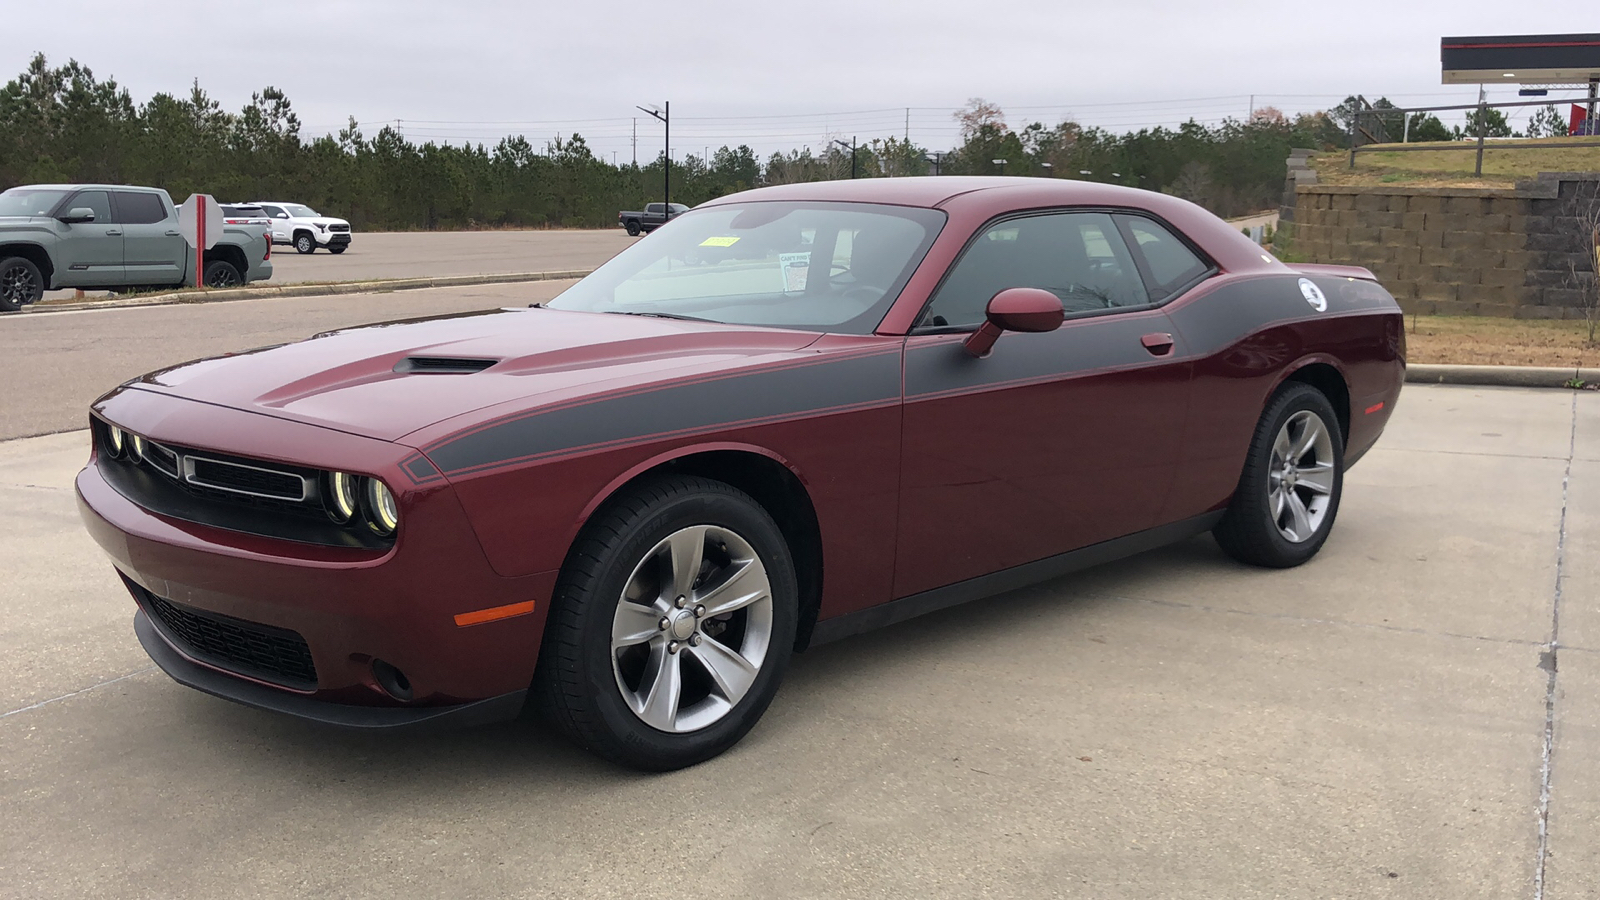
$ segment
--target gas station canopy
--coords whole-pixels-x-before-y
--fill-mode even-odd
[[[1546,84],[1587,85],[1600,77],[1600,34],[1565,34],[1555,35],[1445,37],[1441,39],[1441,56],[1444,84]]]

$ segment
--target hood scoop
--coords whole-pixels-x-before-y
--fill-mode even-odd
[[[486,370],[501,360],[491,359],[433,356],[410,356],[402,359],[393,366],[393,372],[404,374],[450,374],[454,375],[471,374]]]

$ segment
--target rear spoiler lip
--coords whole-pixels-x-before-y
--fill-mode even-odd
[[[1292,264],[1291,268],[1303,275],[1310,275],[1368,280],[1375,283],[1379,280],[1371,271],[1363,267],[1339,265],[1313,264]]]

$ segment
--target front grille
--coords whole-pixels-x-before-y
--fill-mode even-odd
[[[341,225],[335,224],[329,226],[329,231],[337,233],[340,232],[348,232],[351,230],[349,225]]]
[[[193,657],[236,672],[302,690],[316,689],[317,676],[308,645],[300,635],[292,631],[248,622],[175,604],[142,589],[137,589],[136,594],[142,605],[158,622],[167,636]]]
[[[186,459],[188,466],[188,481],[196,486],[296,502],[305,501],[308,492],[305,480],[296,474],[200,457],[191,456]]]
[[[164,446],[151,441],[145,441],[145,459],[153,467],[172,478],[178,478],[178,458],[175,452]]]

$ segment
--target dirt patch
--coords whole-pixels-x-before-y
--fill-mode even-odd
[[[1589,344],[1587,323],[1579,321],[1554,321],[1524,320],[1483,317],[1408,316],[1406,320],[1407,356],[1409,362],[1423,364],[1504,365],[1527,366],[1600,366],[1600,348]]]

